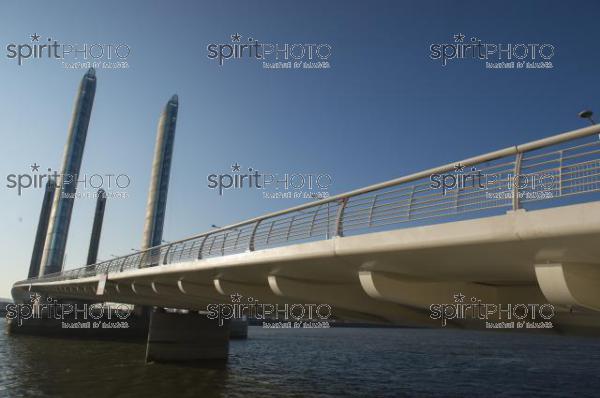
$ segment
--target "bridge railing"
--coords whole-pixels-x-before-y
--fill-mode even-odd
[[[159,266],[264,249],[294,243],[338,237],[346,235],[493,215],[530,206],[549,207],[580,201],[599,200],[597,194],[600,190],[600,126],[596,125],[525,144],[504,149],[406,176],[400,178],[262,216],[181,240],[96,264],[28,280],[19,283],[45,282],[86,277],[154,266]]]

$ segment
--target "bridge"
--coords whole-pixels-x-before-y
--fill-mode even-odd
[[[88,266],[15,282],[12,296],[21,298],[33,291],[59,298],[113,302],[204,311],[210,303],[230,303],[232,293],[269,303],[328,303],[338,319],[380,322],[416,326],[441,326],[439,319],[431,319],[431,305],[437,303],[458,303],[463,296],[486,303],[507,304],[551,304],[555,312],[552,320],[555,330],[597,330],[600,324],[600,126],[595,125],[467,159],[205,232],[188,238]],[[481,319],[455,319],[452,325],[481,327]]]

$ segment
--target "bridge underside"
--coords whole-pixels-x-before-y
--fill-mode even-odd
[[[557,314],[552,320],[557,330],[600,330],[600,240],[600,201],[535,211],[517,211],[494,217],[345,237],[219,257],[108,274],[104,294],[96,295],[100,276],[71,280],[15,284],[12,296],[19,297],[33,290],[58,298],[70,298],[200,310],[213,303],[231,303],[230,295],[236,293],[270,304],[299,303],[329,304],[338,318],[356,321],[369,321],[418,326],[441,326],[440,321],[430,318],[430,305],[455,303],[454,294],[478,298],[484,303],[507,304],[553,304]],[[485,327],[485,322],[478,320],[470,322],[455,322],[450,324],[471,327]]]

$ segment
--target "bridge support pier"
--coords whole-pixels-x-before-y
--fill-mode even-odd
[[[215,320],[211,320],[197,313],[190,312],[185,314],[166,312],[160,309],[155,309],[151,314],[148,337],[146,356],[146,362],[158,362],[165,363],[182,362],[211,367],[220,367],[225,365],[228,356],[229,340],[229,323],[227,319],[221,327]]]
[[[229,333],[230,331],[229,338],[232,339],[247,339],[248,331],[248,321],[245,319],[231,319],[229,325]]]

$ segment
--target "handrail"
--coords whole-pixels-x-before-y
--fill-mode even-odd
[[[281,243],[301,240],[324,235],[326,239],[343,236],[347,229],[365,229],[407,223],[444,216],[460,215],[480,210],[489,210],[499,208],[511,208],[516,211],[523,204],[537,199],[521,200],[520,195],[531,192],[514,184],[507,198],[492,199],[501,187],[501,183],[510,179],[513,172],[516,177],[525,169],[535,168],[543,165],[557,163],[557,167],[544,167],[543,171],[559,179],[556,191],[559,197],[600,191],[600,150],[586,150],[600,144],[600,140],[526,157],[526,153],[600,134],[600,125],[594,125],[531,142],[506,148],[347,192],[271,213],[219,228],[186,238],[85,267],[42,276],[17,283],[30,283],[35,280],[50,280],[76,278],[83,275],[124,271],[133,268],[158,265],[167,265],[174,262],[198,260],[217,255],[225,255],[245,250],[252,251],[257,250],[257,246],[271,247]],[[494,169],[502,177],[482,190],[458,188],[452,197],[442,195],[423,182],[415,183],[436,174],[443,174],[454,170],[457,164],[468,167],[491,162],[513,156],[513,160],[490,166],[486,164],[481,170]],[[406,191],[410,199],[402,199],[385,189],[399,186]],[[535,159],[541,156],[559,156],[555,159],[524,165],[530,159]],[[234,243],[229,238],[233,231],[238,231]],[[219,249],[211,250],[215,243],[220,237]],[[199,241],[199,248],[196,252],[196,242],[186,246],[190,241]],[[206,242],[209,247],[208,253],[203,253]],[[567,158],[562,154],[566,151],[572,151]],[[327,206],[327,214],[318,211]],[[585,181],[574,184],[579,178]],[[533,174],[541,170],[526,173]]]

